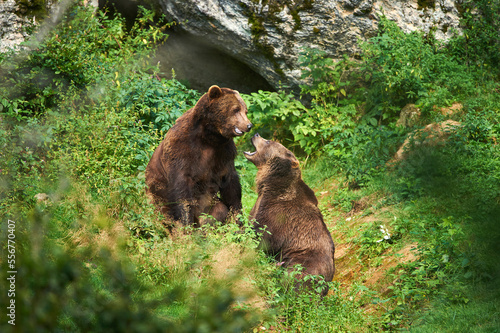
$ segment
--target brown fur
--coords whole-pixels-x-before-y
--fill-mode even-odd
[[[202,96],[195,106],[179,117],[155,151],[146,169],[146,177],[147,191],[163,214],[186,225],[190,224],[199,225],[201,214],[210,214],[220,221],[225,221],[229,211],[236,213],[241,210],[241,186],[234,165],[236,150],[233,138],[249,131],[252,126],[247,117],[247,107],[237,91],[212,85],[207,93]]]
[[[302,180],[298,161],[293,153],[277,142],[265,140],[257,134],[251,140],[256,149],[255,153],[245,152],[245,156],[258,167],[256,182],[258,198],[250,213],[250,218],[255,219],[258,229],[265,227],[266,232],[262,233],[262,245],[267,254],[273,256],[285,266],[291,268],[299,263],[304,269],[302,275],[322,275],[327,282],[332,280],[335,272],[334,257],[334,244],[318,207],[318,202],[313,191]],[[328,288],[324,288],[320,294],[326,295]]]

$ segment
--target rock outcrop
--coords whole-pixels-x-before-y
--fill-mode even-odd
[[[14,0],[2,0],[0,3],[0,52],[4,52],[20,44],[28,35],[23,27],[33,24],[34,16],[31,19],[23,15],[21,6]]]
[[[203,42],[240,61],[265,78],[276,89],[282,84],[296,88],[300,82],[299,54],[305,47],[323,49],[330,57],[337,58],[344,54],[355,55],[359,52],[358,39],[365,40],[376,35],[379,18],[383,15],[396,22],[406,32],[418,30],[427,32],[433,29],[435,37],[444,41],[451,36],[452,27],[458,28],[459,18],[455,3],[461,0],[417,0],[401,1],[379,0],[185,0],[158,0],[164,12],[169,19],[182,23],[180,27],[194,37],[200,38]],[[0,5],[0,53],[18,44],[27,37],[25,27],[39,21],[53,7],[69,1],[63,0],[24,0],[1,0]],[[97,0],[88,0],[84,2],[97,6]]]
[[[387,163],[390,165],[405,159],[407,155],[414,147],[422,145],[432,146],[436,146],[445,144],[450,135],[456,132],[458,128],[462,126],[462,123],[452,120],[447,120],[439,123],[432,123],[421,129],[413,131],[409,134],[392,159]]]
[[[358,39],[366,40],[376,34],[379,19],[382,14],[394,21],[406,32],[417,30],[428,31],[433,27],[436,38],[445,40],[451,36],[451,27],[458,28],[458,12],[452,0],[429,1],[349,0],[238,0],[159,0],[163,10],[169,19],[186,23],[181,25],[184,30],[243,62],[266,79],[273,87],[278,87],[280,82],[295,87],[300,81],[300,69],[298,65],[298,56],[304,47],[323,49],[333,59],[344,54],[355,55],[358,51]],[[427,8],[420,7],[423,2]]]

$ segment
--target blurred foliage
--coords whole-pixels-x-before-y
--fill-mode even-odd
[[[106,244],[88,243],[73,243],[81,226],[64,228],[49,221],[58,218],[52,215],[58,210],[65,209],[63,202],[48,204],[42,203],[27,211],[28,217],[16,217],[15,238],[16,255],[15,294],[15,327],[2,320],[1,326],[2,332],[53,332],[57,331],[92,332],[110,331],[117,332],[188,332],[245,331],[255,325],[255,318],[244,309],[233,309],[237,300],[232,291],[227,288],[228,282],[210,280],[195,289],[192,285],[172,284],[167,287],[148,283],[127,258],[120,255],[112,246],[124,247],[126,238],[122,239],[123,235],[113,235],[106,220],[81,220],[82,224],[98,223],[102,232],[111,232],[110,238]],[[186,315],[177,318],[163,315],[157,310],[173,307],[180,302],[184,303]],[[9,290],[6,270],[1,270],[2,290]],[[73,240],[68,242],[52,235],[63,232]],[[6,308],[12,298],[2,297],[0,304]],[[195,302],[188,301],[194,291],[198,295]],[[6,238],[6,225],[2,224],[2,237]]]

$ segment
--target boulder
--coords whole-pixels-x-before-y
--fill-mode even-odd
[[[462,123],[452,120],[447,120],[439,123],[432,123],[419,130],[416,130],[410,133],[389,163],[390,164],[401,161],[406,158],[407,154],[411,151],[412,147],[423,145],[435,146],[444,144],[451,134],[455,132],[458,127],[462,126]]]
[[[414,104],[408,104],[400,111],[400,116],[396,124],[397,126],[404,127],[411,127],[415,126],[419,119],[421,114],[420,109]]]

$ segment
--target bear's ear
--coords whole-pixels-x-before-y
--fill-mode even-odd
[[[209,89],[208,94],[210,99],[215,99],[220,97],[221,95],[222,97],[222,91],[220,87],[216,85],[212,85]]]
[[[285,159],[277,156],[275,156],[270,159],[269,159],[267,163],[268,163],[270,172],[273,176],[280,177],[285,177],[289,174],[290,174],[292,163],[289,159]]]
[[[297,158],[289,151],[286,152],[286,157],[290,159],[291,161],[291,167],[295,169],[295,168],[299,168],[299,162]]]

